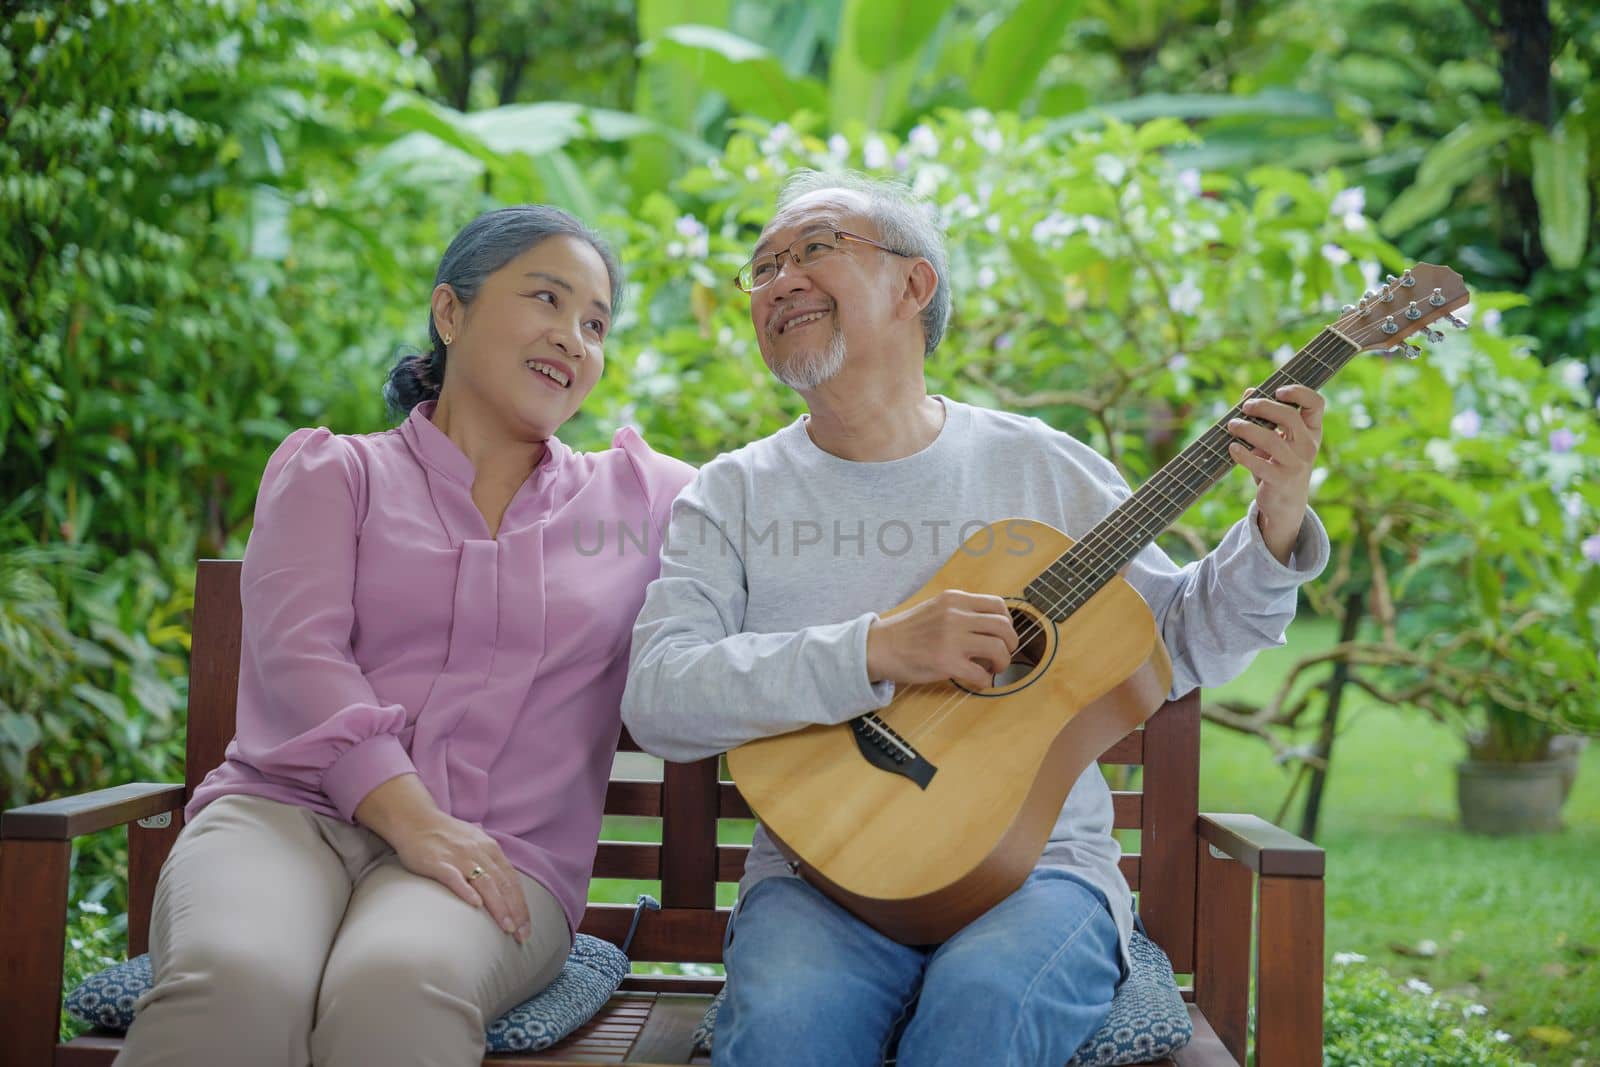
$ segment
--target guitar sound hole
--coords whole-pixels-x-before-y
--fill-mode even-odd
[[[1046,629],[1035,616],[1016,608],[1010,610],[1013,626],[1021,641],[1009,665],[994,679],[993,686],[997,688],[1013,684],[1027,677],[1043,659],[1047,650],[1047,636]]]

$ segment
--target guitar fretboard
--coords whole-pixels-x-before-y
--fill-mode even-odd
[[[1025,591],[1026,599],[1058,622],[1075,612],[1235,465],[1227,446],[1236,439],[1225,429],[1232,419],[1242,418],[1270,428],[1270,422],[1244,414],[1237,403],[1216,423],[1159,470],[1136,491],[1029,584]],[[1272,397],[1276,389],[1295,383],[1320,388],[1360,350],[1329,326],[1257,387],[1256,393]]]

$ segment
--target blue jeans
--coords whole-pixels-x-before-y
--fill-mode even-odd
[[[776,877],[758,883],[740,903],[724,954],[728,992],[716,1023],[712,1058],[717,1067],[880,1067],[896,1038],[899,1067],[1003,1067],[1062,1067],[1105,1019],[1121,974],[1117,929],[1101,894],[1064,870],[1037,869],[1017,891],[940,946],[905,946],[883,936],[798,878]]]

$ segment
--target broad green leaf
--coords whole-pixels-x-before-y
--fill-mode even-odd
[[[776,121],[785,119],[803,109],[821,114],[827,109],[824,86],[812,79],[791,77],[775,55],[753,42],[723,30],[704,26],[678,26],[669,28],[656,39],[642,45],[639,54],[673,64],[691,79],[725,97],[735,110]]]
[[[1378,221],[1378,227],[1385,235],[1396,236],[1439,214],[1449,205],[1455,189],[1455,184],[1446,180],[1427,185],[1414,184],[1401,193],[1388,207]]]
[[[1552,265],[1563,270],[1573,269],[1582,262],[1591,225],[1587,133],[1570,113],[1552,133],[1537,132],[1530,146],[1533,166],[1532,181],[1540,217],[1540,239]]]
[[[1024,0],[1010,15],[990,33],[984,45],[978,71],[971,87],[972,95],[978,103],[995,110],[1015,110],[1034,86],[1045,64],[1055,53],[1065,26],[1076,17],[1082,0]]]
[[[1488,150],[1504,142],[1522,128],[1522,123],[1516,120],[1479,118],[1463,123],[1429,149],[1418,169],[1415,180],[1417,184],[1432,184],[1447,181],[1456,186],[1464,183],[1490,165],[1493,158]]]
[[[836,131],[854,120],[871,129],[885,129],[894,125],[907,99],[914,71],[914,56],[881,70],[873,69],[860,57],[857,39],[862,12],[873,4],[873,0],[847,0],[840,12],[838,41],[833,52],[829,78],[829,124]]]
[[[853,4],[852,33],[856,54],[869,70],[882,73],[895,65],[915,58],[954,0],[875,0],[869,3]]]
[[[640,63],[635,86],[634,112],[666,127],[697,138],[703,133],[698,127],[701,103],[707,95],[695,81],[677,76],[676,66],[646,56]],[[636,22],[640,42],[653,41],[672,26],[689,24],[714,26],[728,24],[732,0],[638,0]],[[665,188],[671,177],[681,171],[682,152],[663,139],[643,139],[635,145],[627,158],[629,181],[637,196],[650,189]]]
[[[1149,94],[1124,101],[1093,107],[1088,111],[1049,122],[1047,132],[1054,134],[1102,125],[1108,117],[1129,123],[1167,116],[1184,119],[1203,119],[1245,115],[1265,115],[1331,117],[1334,113],[1331,103],[1316,94],[1274,89],[1247,96],[1224,94]]]
[[[1450,203],[1456,189],[1489,166],[1493,157],[1489,151],[1522,128],[1522,122],[1506,119],[1474,119],[1459,126],[1429,150],[1419,166],[1413,183],[1392,202],[1379,220],[1379,230],[1390,236],[1397,236],[1441,213]]]

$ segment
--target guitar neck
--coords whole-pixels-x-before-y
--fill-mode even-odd
[[[1028,585],[1025,594],[1030,602],[1058,621],[1074,613],[1173,523],[1235,465],[1227,446],[1235,439],[1226,428],[1231,420],[1242,418],[1270,428],[1270,422],[1244,414],[1237,404],[1155,474]],[[1328,326],[1258,387],[1255,392],[1271,397],[1279,387],[1302,383],[1316,390],[1342,368],[1361,349],[1334,328]]]

